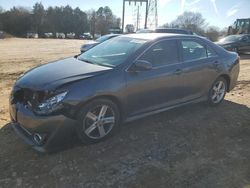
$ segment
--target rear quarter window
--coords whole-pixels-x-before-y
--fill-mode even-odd
[[[204,45],[196,41],[190,40],[182,40],[181,43],[181,48],[183,59],[183,61],[189,61],[203,59],[216,56],[216,52],[210,47],[206,45]]]

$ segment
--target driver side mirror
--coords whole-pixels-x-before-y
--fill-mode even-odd
[[[129,71],[134,72],[138,72],[151,70],[153,68],[151,63],[147,61],[143,60],[139,60],[135,61],[135,63],[130,67]]]

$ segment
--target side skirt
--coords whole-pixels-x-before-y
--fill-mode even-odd
[[[207,100],[207,96],[203,97],[201,97],[197,99],[182,103],[175,105],[170,106],[159,109],[149,112],[148,112],[141,114],[133,116],[126,118],[124,122],[130,122],[144,117],[156,114],[162,112],[172,109],[186,105],[191,104],[198,103],[204,101],[205,101]]]

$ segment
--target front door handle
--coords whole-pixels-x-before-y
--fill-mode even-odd
[[[183,72],[182,71],[181,69],[176,69],[174,73],[174,74],[179,75]]]

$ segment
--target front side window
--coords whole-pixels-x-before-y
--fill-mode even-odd
[[[177,44],[176,40],[165,40],[160,42],[159,42],[148,49],[140,58],[140,60],[144,60],[149,62],[151,63],[153,67],[158,67],[173,64],[178,63],[178,53]]]
[[[181,48],[183,56],[183,60],[186,61],[196,60],[203,59],[208,57],[207,48],[202,45],[194,41],[188,40],[184,41],[181,41]],[[213,53],[213,51],[212,53],[210,49],[209,54],[211,57]]]

